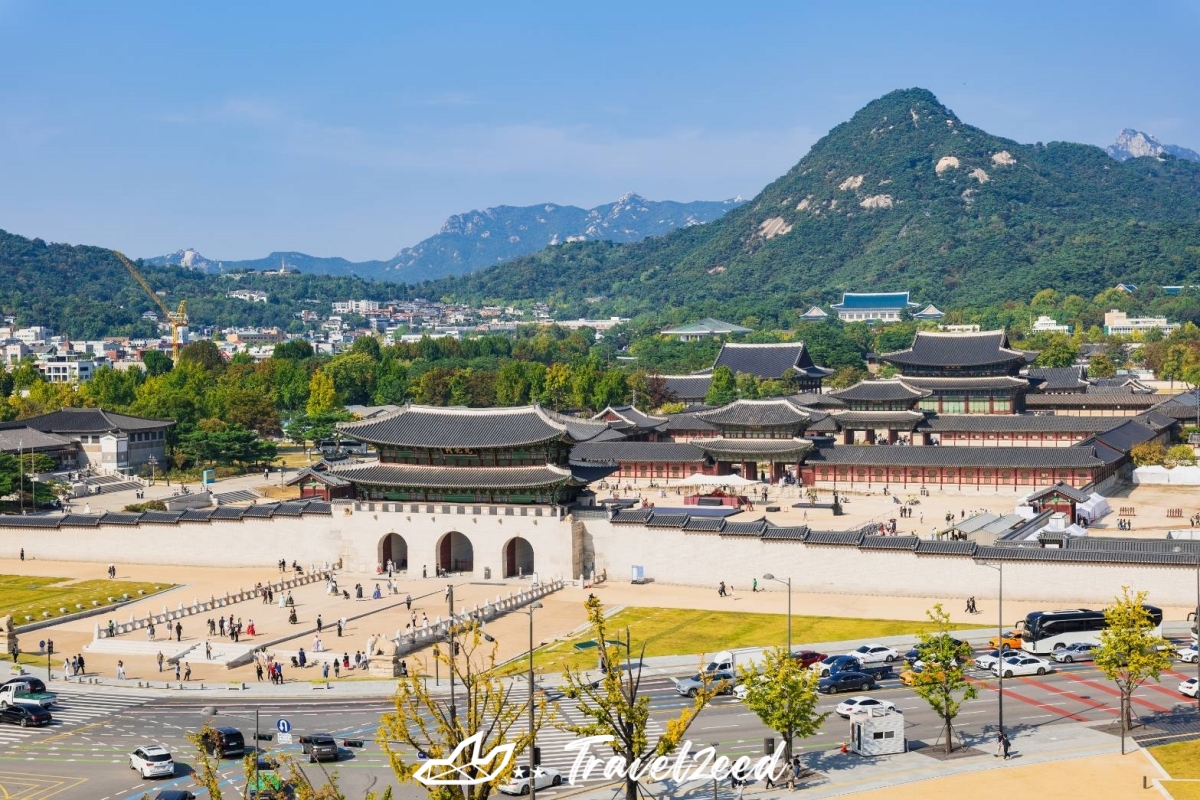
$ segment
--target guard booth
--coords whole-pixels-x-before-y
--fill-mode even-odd
[[[878,756],[905,752],[907,748],[905,734],[905,723],[903,715],[898,712],[880,708],[852,711],[850,717],[851,734],[850,747],[853,752],[866,756]]]

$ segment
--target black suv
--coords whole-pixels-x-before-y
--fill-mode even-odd
[[[240,757],[244,755],[245,749],[244,737],[240,731],[232,727],[219,727],[214,730],[204,743],[205,749],[209,754],[216,755],[220,758]]]
[[[317,733],[306,736],[302,736],[299,740],[303,748],[303,752],[309,756],[310,762],[315,762],[328,760],[337,761],[339,757],[338,745],[331,735],[324,733]]]

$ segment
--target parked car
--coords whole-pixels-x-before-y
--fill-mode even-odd
[[[303,736],[299,738],[303,753],[309,756],[310,763],[315,763],[321,761],[337,761],[339,756],[337,743],[329,733],[316,733]]]
[[[809,669],[817,671],[820,677],[827,677],[839,671],[856,670],[863,665],[857,657],[849,655],[831,655],[810,665]]]
[[[964,661],[968,659],[971,652],[973,652],[973,648],[966,642],[953,637],[949,637],[957,652],[962,653],[961,657]],[[920,660],[920,651],[919,647],[915,646],[904,654],[905,661],[911,665]]]
[[[723,651],[714,655],[713,660],[704,668],[704,672],[711,674],[721,671],[727,671],[732,672],[735,668],[735,661],[731,652]]]
[[[1022,655],[1021,651],[1006,648],[1002,651],[994,649],[986,651],[975,658],[974,665],[978,668],[984,670],[991,670],[997,661],[1011,657],[1016,657]]]
[[[861,665],[854,670],[861,673],[866,674],[877,680],[893,677],[893,667],[891,663],[878,663],[874,664]]]
[[[43,688],[39,691],[33,689],[34,684],[28,679],[10,682],[0,687],[0,707],[18,704],[26,704],[37,705],[47,709],[51,708],[57,701],[57,695],[46,691],[40,680],[36,683]]]
[[[174,764],[172,756],[168,749],[160,745],[146,745],[136,749],[129,755],[129,766],[131,770],[135,770],[145,779],[153,777],[169,777],[174,775]]]
[[[998,676],[1002,674],[1006,678],[1025,675],[1042,675],[1053,670],[1053,664],[1043,659],[1034,656],[1025,655],[1006,658],[993,667],[992,672]]]
[[[927,671],[930,668],[923,665],[914,665],[913,667],[900,673],[899,680],[902,685],[909,686],[914,684],[917,676]],[[939,669],[937,674],[943,674]]]
[[[155,795],[155,800],[197,800],[196,796],[188,790],[164,790]]]
[[[900,657],[898,652],[893,648],[877,644],[863,645],[846,654],[856,658],[862,663],[865,664],[882,662],[891,663],[895,661]]]
[[[733,694],[737,681],[736,675],[732,671],[723,670],[713,673],[709,676],[711,688],[715,690],[716,694]],[[676,680],[676,689],[679,694],[688,697],[694,697],[705,687],[705,673],[698,673],[690,677]]]
[[[19,703],[0,708],[0,721],[23,727],[37,727],[49,725],[52,721],[52,715],[42,707],[30,704]]]
[[[1179,692],[1184,695],[1189,697],[1196,698],[1198,691],[1198,682],[1196,678],[1188,678],[1180,683],[1178,687]]]
[[[214,729],[204,742],[204,747],[209,754],[222,758],[243,757],[245,750],[245,744],[243,735],[238,729],[226,726]]]
[[[860,692],[876,688],[876,681],[872,676],[860,672],[846,671],[840,671],[821,679],[818,684],[818,691],[831,694],[855,691]]]
[[[869,696],[861,695],[848,698],[837,705],[835,711],[838,715],[844,718],[848,718],[851,712],[856,710],[881,708],[894,711],[896,707],[894,702],[884,700],[880,700]]]
[[[1050,654],[1054,661],[1061,663],[1068,663],[1092,661],[1094,657],[1093,652],[1096,646],[1095,644],[1078,642],[1067,645],[1066,647],[1054,649]]]
[[[527,766],[517,766],[514,770],[508,782],[499,787],[500,792],[511,795],[530,795],[529,771]],[[563,780],[561,773],[557,770],[549,767],[537,766],[534,771],[534,787],[539,790],[545,788],[561,786]]]
[[[1004,634],[1002,639],[994,635],[988,642],[988,646],[993,649],[998,649],[1001,645],[1018,650],[1022,644],[1022,638],[1020,632],[1015,629]]]
[[[797,660],[802,668],[806,668],[817,662],[824,660],[828,655],[811,650],[803,650],[792,653],[793,659]]]
[[[1193,644],[1177,649],[1176,654],[1180,660],[1190,663],[1196,663],[1198,656],[1198,651],[1197,646],[1194,642]]]

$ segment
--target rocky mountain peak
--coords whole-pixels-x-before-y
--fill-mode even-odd
[[[1117,161],[1124,161],[1131,158],[1172,156],[1191,161],[1200,161],[1200,153],[1177,145],[1164,144],[1152,135],[1132,128],[1124,128],[1114,143],[1106,148],[1106,152]]]

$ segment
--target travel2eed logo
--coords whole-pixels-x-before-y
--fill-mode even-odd
[[[713,747],[702,748],[689,756],[693,743],[685,740],[675,757],[657,756],[646,762],[636,759],[629,765],[619,754],[602,761],[588,752],[592,744],[604,744],[612,741],[614,737],[606,735],[586,737],[564,745],[564,750],[576,752],[567,782],[573,785],[595,776],[607,780],[626,779],[660,781],[670,778],[678,784],[702,780],[724,780],[732,774],[761,780],[768,775],[778,775],[778,765],[784,753],[784,743],[780,743],[772,755],[761,757],[754,763],[748,755],[731,762],[728,757],[717,757]],[[469,786],[490,782],[502,774],[513,758],[515,743],[500,744],[484,756],[480,753],[484,733],[480,731],[461,742],[447,758],[427,760],[413,775],[414,779],[428,786],[450,785]],[[459,763],[468,750],[469,760]]]

